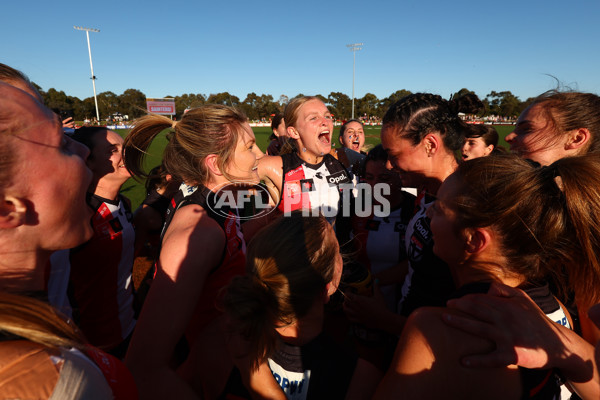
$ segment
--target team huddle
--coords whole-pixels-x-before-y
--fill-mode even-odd
[[[67,135],[58,116],[47,108],[26,75],[0,63],[0,398],[47,399],[379,399],[398,398],[599,399],[600,381],[595,351],[600,335],[600,143],[600,97],[589,93],[552,91],[540,95],[517,119],[514,132],[506,137],[510,151],[498,147],[498,134],[492,127],[467,124],[458,114],[478,114],[483,104],[473,93],[449,100],[427,92],[408,95],[390,106],[382,119],[381,144],[367,150],[362,121],[346,120],[336,138],[330,109],[317,97],[294,97],[272,121],[273,139],[264,155],[243,112],[229,106],[208,104],[188,110],[178,121],[152,114],[138,118],[125,138],[103,126],[79,128]],[[120,189],[131,176],[146,181],[147,197],[135,211]],[[160,166],[148,172],[146,165],[152,142],[165,130],[168,134]],[[151,260],[144,279],[134,285],[133,268],[141,258]]]

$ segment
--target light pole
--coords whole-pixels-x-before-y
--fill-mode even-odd
[[[93,85],[94,99],[95,103],[96,113],[98,123],[100,123],[100,119],[97,100],[95,83],[96,77],[95,77],[93,68],[91,51],[89,35],[89,31],[96,32],[101,32],[98,29],[75,26],[74,25],[74,29],[86,31],[87,42],[90,62],[91,72],[91,77]]]
[[[353,53],[353,73],[352,94],[352,117],[350,118],[354,119],[354,104],[355,96],[354,92],[355,82],[355,57],[356,51],[357,51],[361,50],[364,43],[355,43],[346,45]]]

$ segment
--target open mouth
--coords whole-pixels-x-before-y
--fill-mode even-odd
[[[318,136],[318,140],[322,143],[326,145],[330,145],[331,144],[330,131],[322,131]]]
[[[468,159],[469,156],[467,154],[463,153],[462,156],[462,157],[464,160]]]
[[[360,142],[358,141],[354,141],[356,142],[352,142],[352,148],[353,150],[358,152],[360,148]]]

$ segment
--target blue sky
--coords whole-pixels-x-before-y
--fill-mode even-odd
[[[129,88],[139,89],[149,97],[198,93],[207,94],[228,91],[243,100],[248,93],[295,96],[299,93],[328,95],[332,90],[352,94],[352,53],[345,44],[363,42],[363,49],[356,53],[355,96],[359,98],[369,91],[381,99],[400,89],[438,93],[445,97],[465,87],[483,97],[493,90],[509,90],[523,100],[555,87],[556,83],[549,75],[578,90],[600,93],[600,1],[511,0],[507,1],[404,1],[400,0],[340,1],[176,1],[79,1],[10,1],[2,7],[0,61],[21,70],[44,89],[55,88],[82,99],[93,95],[85,32],[74,30],[74,25],[98,28],[101,33],[90,33],[97,92],[111,91],[118,94]]]

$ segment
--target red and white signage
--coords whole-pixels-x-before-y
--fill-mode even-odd
[[[147,109],[149,113],[159,114],[164,115],[175,115],[175,100],[170,98],[157,99],[155,98],[147,98]]]

